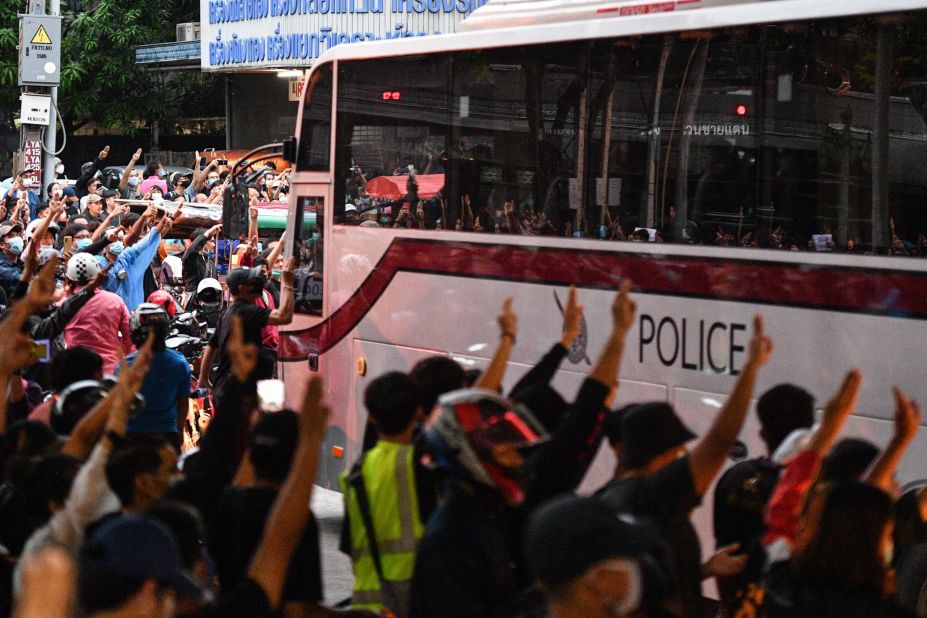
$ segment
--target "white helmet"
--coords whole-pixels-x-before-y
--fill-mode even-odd
[[[181,258],[175,255],[168,255],[163,261],[162,268],[167,267],[169,270],[169,280],[173,282],[178,282],[182,281],[182,262]],[[167,278],[166,274],[165,278]]]
[[[78,283],[86,283],[93,280],[100,273],[101,268],[95,257],[88,253],[78,253],[68,261],[66,271],[66,276],[68,280]]]
[[[197,287],[196,293],[198,294],[207,289],[213,289],[222,294],[222,287],[219,281],[214,278],[203,278],[199,283]]]

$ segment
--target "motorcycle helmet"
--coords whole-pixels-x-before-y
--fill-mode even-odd
[[[203,278],[197,286],[196,295],[199,301],[210,303],[208,302],[214,302],[218,303],[221,299],[222,295],[222,287],[218,280],[214,278]]]
[[[156,290],[147,297],[146,303],[160,306],[167,314],[170,318],[174,318],[177,314],[177,304],[171,294],[165,290]]]
[[[116,384],[116,379],[110,376],[101,381],[91,380],[81,380],[73,383],[64,389],[53,407],[50,422],[52,429],[59,435],[69,435],[80,420],[102,400]],[[137,393],[128,411],[131,419],[145,408],[145,400],[141,394]]]
[[[162,349],[170,328],[170,320],[165,309],[156,304],[142,302],[132,314],[130,321],[130,330],[133,343],[136,347],[142,347],[152,330],[155,334],[155,349]]]
[[[423,432],[425,447],[435,466],[463,479],[481,484],[497,490],[509,504],[516,505],[523,501],[524,493],[518,469],[502,465],[495,455],[497,448],[504,445],[514,447],[521,452],[544,443],[549,436],[538,420],[525,408],[485,389],[470,388],[451,392],[441,397]]]
[[[68,280],[77,283],[87,283],[93,280],[100,272],[101,268],[94,256],[87,253],[79,253],[70,258],[67,264],[66,271],[66,276]]]
[[[181,258],[175,255],[169,255],[163,259],[159,276],[160,280],[167,283],[178,284],[182,282],[182,262]]]

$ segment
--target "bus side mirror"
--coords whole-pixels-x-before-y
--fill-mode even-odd
[[[226,237],[230,239],[237,239],[248,233],[248,189],[242,185],[232,184],[226,187],[223,199],[223,209],[222,213],[223,231]]]
[[[297,164],[298,148],[298,141],[295,136],[291,136],[282,142],[282,155],[284,159],[290,163],[293,168],[295,168]]]

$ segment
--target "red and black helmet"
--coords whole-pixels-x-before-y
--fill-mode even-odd
[[[177,303],[168,291],[162,290],[156,290],[150,294],[146,302],[149,303],[155,304],[163,308],[170,318],[176,317],[177,311]]]

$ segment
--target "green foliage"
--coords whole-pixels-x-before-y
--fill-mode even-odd
[[[198,5],[192,0],[91,0],[77,12],[66,13],[67,2],[62,7],[64,15],[61,78],[58,105],[68,127],[73,129],[92,121],[105,127],[132,132],[137,130],[137,120],[149,123],[156,120],[166,126],[194,107],[205,91],[210,91],[214,78],[196,73],[151,72],[135,65],[136,46],[174,40],[174,23],[197,19]],[[17,76],[18,12],[25,9],[21,0],[0,0],[0,60],[0,103],[15,109],[19,94]]]

